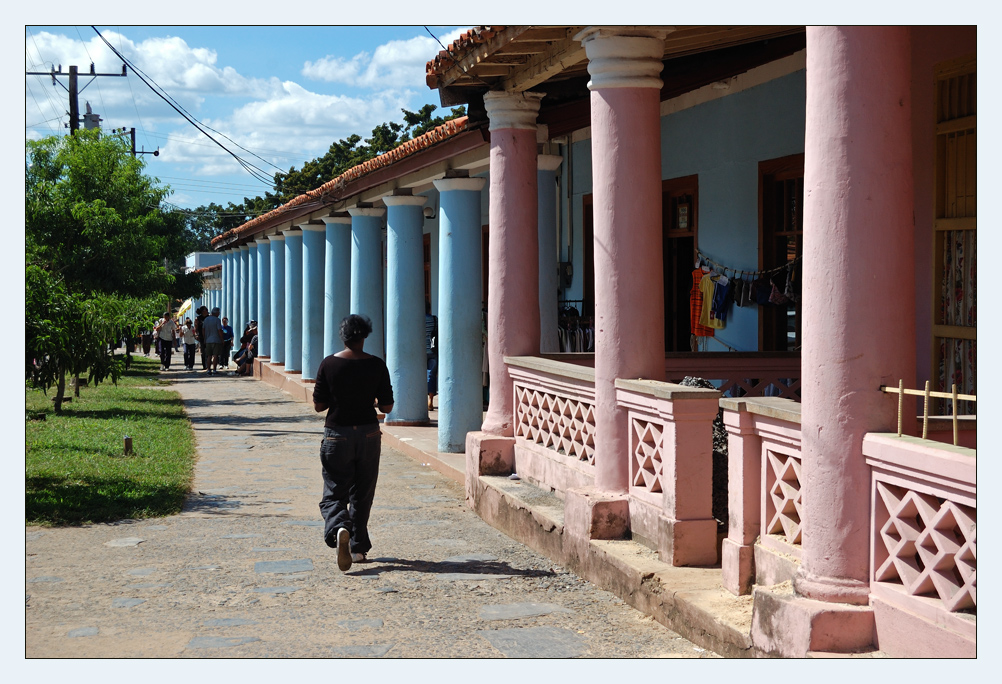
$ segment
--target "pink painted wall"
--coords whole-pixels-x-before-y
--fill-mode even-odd
[[[916,332],[917,365],[916,374],[919,389],[930,379],[932,354],[931,337],[932,313],[932,272],[934,201],[933,196],[935,149],[934,80],[933,69],[937,63],[977,52],[977,26],[919,26],[912,28],[912,133],[915,192]]]
[[[907,388],[913,386],[915,370],[914,250],[909,29],[901,27],[808,27],[805,169],[805,201],[802,388],[803,485],[804,489],[803,562],[798,591],[819,599],[865,604],[868,593],[869,470],[861,453],[864,433],[896,427],[896,405],[878,387],[903,379]]]
[[[617,378],[641,378],[661,380],[664,375],[664,344],[663,269],[661,212],[659,92],[652,88],[606,88],[591,91],[594,198],[594,248],[596,319],[595,387],[596,397],[596,486],[604,491],[627,492],[628,482],[628,433],[625,410],[618,408],[614,383]]]

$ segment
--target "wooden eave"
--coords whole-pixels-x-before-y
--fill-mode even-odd
[[[469,101],[472,97],[490,90],[520,92],[538,87],[545,92],[546,84],[587,76],[587,60],[584,49],[574,37],[584,26],[551,27],[529,26],[512,26],[500,31],[486,42],[471,47],[465,54],[453,56],[454,64],[440,73],[428,75],[428,85],[439,89],[443,103],[455,104]],[[664,43],[664,60],[793,34],[804,30],[803,26],[677,26],[668,33]]]

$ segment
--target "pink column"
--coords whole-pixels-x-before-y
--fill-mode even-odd
[[[532,93],[510,94],[490,91],[483,99],[490,121],[489,288],[487,308],[487,345],[490,373],[490,403],[482,430],[490,434],[510,437],[514,435],[513,418],[514,402],[512,380],[503,357],[539,354],[540,326],[538,299],[537,172],[536,119],[542,94]]]
[[[661,197],[660,91],[664,33],[590,27],[578,35],[589,59],[593,177],[595,294],[596,489],[623,494],[628,490],[628,430],[626,412],[617,407],[615,380],[621,378],[663,380],[665,372]]]
[[[914,386],[915,350],[913,189],[910,98],[910,31],[902,27],[807,27],[807,100],[806,105],[802,400],[803,561],[794,585],[801,596],[827,601],[865,605],[868,596],[870,472],[862,454],[862,439],[866,432],[895,430],[897,400],[878,391],[880,384]]]

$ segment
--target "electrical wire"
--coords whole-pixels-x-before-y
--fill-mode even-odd
[[[209,134],[206,129],[213,130],[195,119],[178,103],[147,75],[112,45],[100,32],[96,27],[92,26],[96,33],[115,54],[158,96],[162,99],[173,109],[198,130],[236,160],[238,164],[255,178],[266,185],[273,186],[273,178],[260,168],[236,154]]]

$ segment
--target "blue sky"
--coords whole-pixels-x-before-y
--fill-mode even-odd
[[[268,162],[261,161],[217,135],[219,141],[271,175],[324,154],[331,143],[354,133],[367,137],[373,127],[385,121],[402,122],[401,107],[414,111],[427,103],[438,105],[438,94],[425,86],[423,65],[441,49],[423,26],[360,27],[120,26],[96,25],[101,34],[195,117]],[[211,202],[237,202],[270,189],[177,114],[133,73],[126,78],[98,77],[80,93],[81,115],[87,102],[102,119],[102,129],[135,127],[137,149],[160,150],[160,156],[145,155],[149,173],[175,189],[170,202],[189,209]],[[64,74],[72,63],[85,73],[93,61],[98,73],[120,73],[122,64],[89,25],[52,27],[25,25],[25,71],[46,71],[61,64]],[[66,133],[67,91],[46,76],[25,76],[25,139]],[[428,26],[444,45],[452,41],[465,27]],[[81,76],[80,88],[90,79]]]

